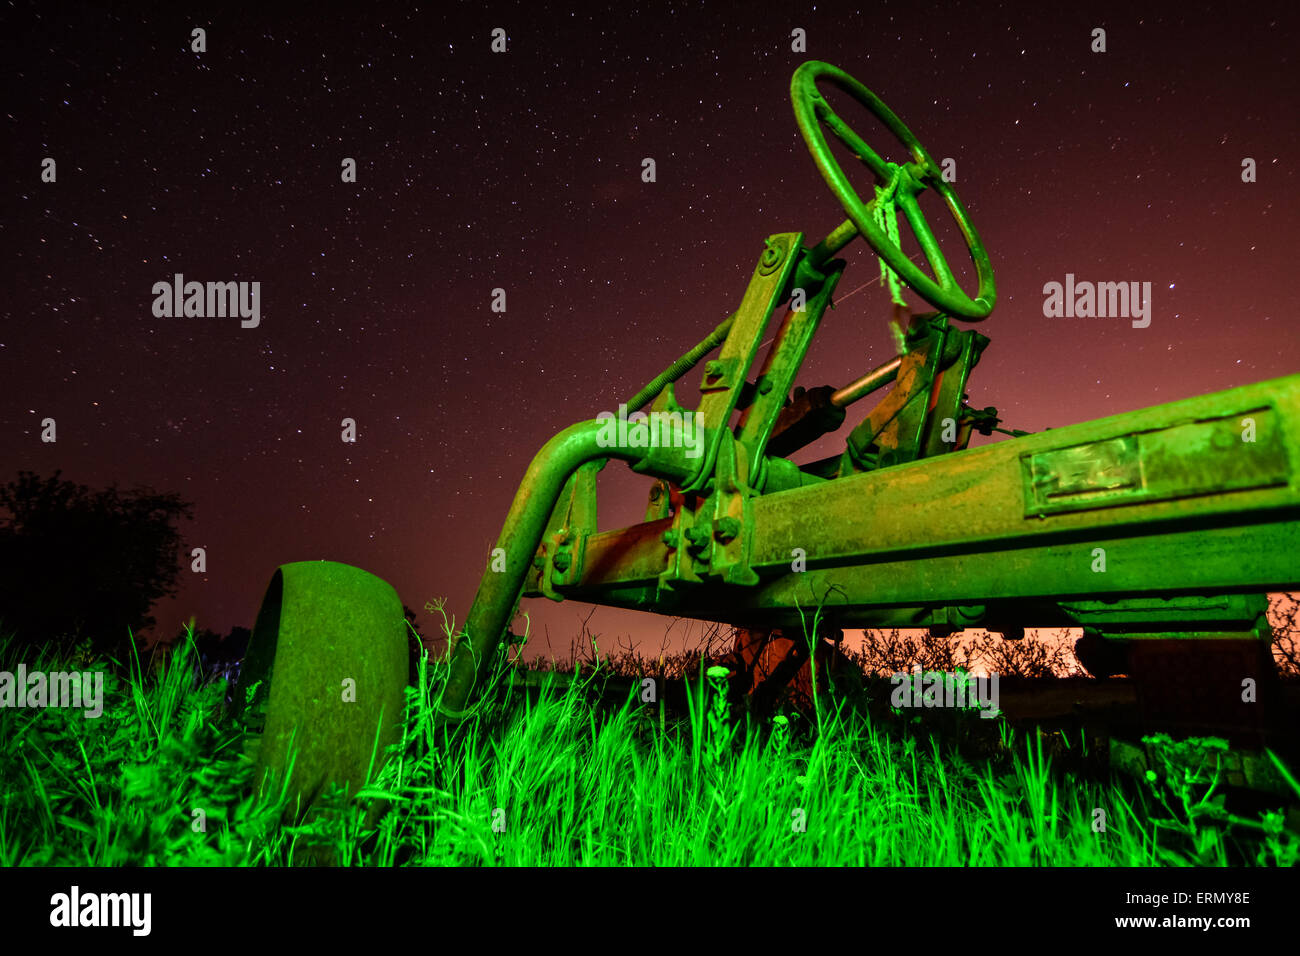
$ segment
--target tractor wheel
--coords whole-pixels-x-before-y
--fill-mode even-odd
[[[289,762],[291,741],[295,746],[289,792],[301,815],[331,783],[343,783],[353,795],[370,773],[378,773],[388,745],[399,739],[408,673],[408,647],[402,603],[394,589],[384,581],[360,569],[335,562],[311,561],[283,565],[274,573],[258,614],[237,692],[237,702],[256,708],[265,702],[265,720],[257,762],[257,781],[262,782],[266,771],[273,771],[278,785]]]

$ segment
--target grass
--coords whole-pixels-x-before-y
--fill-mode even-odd
[[[643,699],[640,685],[624,697],[610,697],[601,666],[572,681],[540,673],[525,688],[521,669],[500,662],[488,705],[458,727],[435,724],[432,707],[446,664],[424,658],[409,696],[403,737],[376,778],[349,802],[339,790],[326,795],[307,819],[296,823],[286,815],[284,793],[257,793],[252,776],[256,736],[228,703],[225,679],[203,680],[187,638],[159,673],[145,672],[136,660],[106,671],[103,717],[91,720],[78,710],[0,708],[0,866],[291,865],[327,860],[338,865],[397,866],[745,865],[1006,866],[1294,865],[1300,857],[1300,837],[1284,826],[1281,806],[1249,818],[1227,810],[1209,762],[1205,773],[1172,772],[1140,782],[1096,772],[1085,739],[1066,741],[965,714],[875,720],[841,701],[823,701],[812,719],[791,712],[760,721],[729,700],[719,671],[698,669],[683,712]],[[994,748],[972,758],[956,723],[998,728]],[[70,669],[75,665],[45,656],[25,661],[29,671]],[[0,669],[13,671],[20,658],[12,641],[0,648]]]

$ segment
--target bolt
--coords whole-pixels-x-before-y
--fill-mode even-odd
[[[662,537],[663,542],[670,548],[677,548],[680,543],[680,535],[677,529],[670,529],[665,531]]]
[[[556,554],[554,560],[554,565],[557,570],[561,572],[567,571],[571,564],[571,555],[565,551],[561,551]]]
[[[685,531],[687,539],[691,543],[687,546],[692,549],[701,549],[707,546],[711,537],[707,526],[695,527],[689,528]]]
[[[783,254],[781,248],[769,241],[766,245],[765,249],[760,260],[760,266],[766,270],[772,270],[782,259]]]
[[[649,494],[649,497],[652,502],[657,501],[662,497],[662,485],[656,484],[651,487]]]
[[[735,517],[727,516],[720,519],[718,522],[715,534],[718,541],[724,544],[732,540],[739,534],[741,527],[740,523]]]
[[[764,377],[760,379],[758,386],[758,392],[763,395],[769,394],[772,390],[774,386],[770,379]]]

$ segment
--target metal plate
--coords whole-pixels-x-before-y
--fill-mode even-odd
[[[1274,409],[1258,408],[1228,416],[1184,423],[1169,427],[1043,452],[1020,455],[1026,517],[1282,485],[1289,483],[1290,469]]]

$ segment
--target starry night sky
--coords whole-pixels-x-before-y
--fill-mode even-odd
[[[249,624],[276,565],[320,557],[359,565],[390,581],[413,609],[441,596],[462,622],[524,466],[552,433],[624,401],[736,307],[768,234],[803,230],[811,245],[845,218],[798,136],[789,99],[790,73],[807,58],[833,62],[882,96],[938,160],[955,159],[958,190],[993,259],[1000,303],[980,328],[993,339],[969,385],[972,405],[997,405],[1008,426],[1036,431],[1292,373],[1300,367],[1294,288],[1300,233],[1298,9],[1294,4],[1137,5],[860,4],[583,5],[567,9],[488,2],[373,13],[366,5],[250,6],[247,14],[186,13],[181,3],[112,11],[85,4],[6,4],[3,14],[5,188],[0,226],[5,293],[0,305],[0,481],[26,468],[96,487],[147,485],[196,502],[185,544],[207,548],[207,574],[186,573],[180,595],[154,609],[167,636],[192,615],[214,631]],[[887,300],[870,247],[859,239],[842,253],[850,264],[799,382],[840,386],[892,356]],[[261,325],[245,330],[237,318],[154,318],[152,286],[180,272],[189,280],[261,282]],[[1080,280],[1152,282],[1152,321],[1043,317],[1043,285],[1070,272]],[[648,481],[615,464],[602,473],[601,527],[640,521]],[[539,650],[564,654],[589,606],[529,601]],[[601,608],[587,624],[595,633],[658,641],[669,620]],[[846,97],[822,87],[841,116],[890,160],[906,153]],[[939,200],[922,202],[955,269],[967,259]],[[870,174],[839,153],[859,193],[869,194]],[[57,444],[39,441],[44,417],[57,420]],[[1106,29],[1107,53],[1090,52],[1093,27]],[[492,28],[507,30],[507,53],[491,52]],[[357,160],[357,183],[340,181],[344,157]],[[356,419],[357,443],[339,440],[344,417]],[[192,28],[206,29],[207,52],[190,51]],[[57,183],[41,182],[43,158],[57,160]],[[1243,158],[1256,160],[1258,182],[1242,183]],[[806,30],[807,53],[791,51],[792,29]],[[507,312],[490,311],[496,287],[507,290]],[[656,160],[656,182],[641,181],[643,158]],[[843,438],[826,438],[813,451],[838,451]],[[870,409],[855,405],[844,432]],[[678,388],[692,397],[698,372]]]

